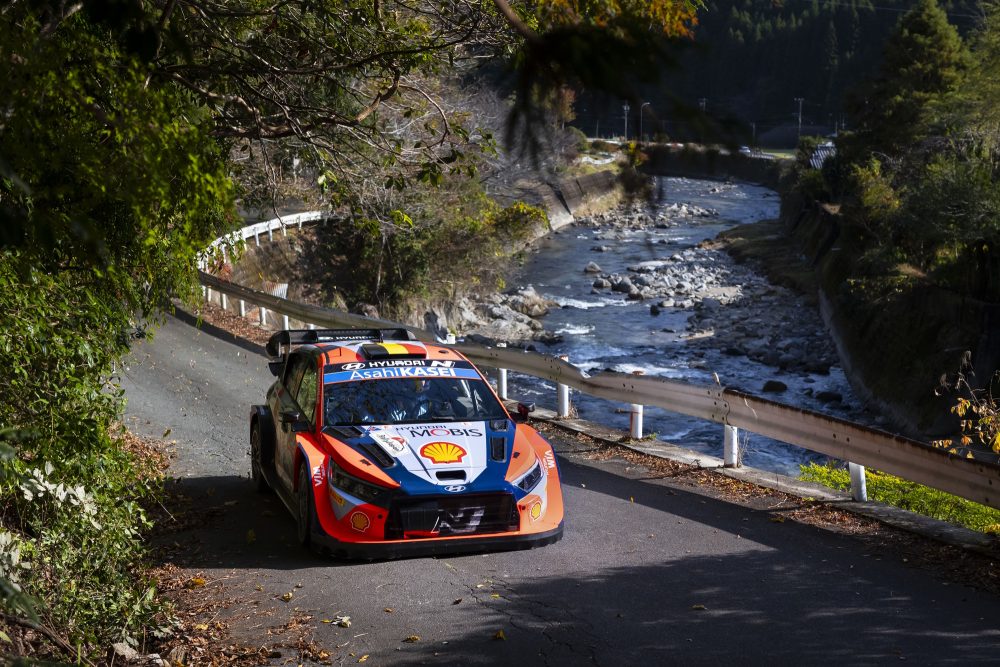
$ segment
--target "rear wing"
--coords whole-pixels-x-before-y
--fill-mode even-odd
[[[395,340],[414,341],[418,340],[413,333],[404,328],[398,328],[374,329],[329,329],[285,330],[279,331],[272,335],[266,345],[266,353],[274,361],[285,361],[293,346],[329,342],[376,342],[380,343],[386,340]]]

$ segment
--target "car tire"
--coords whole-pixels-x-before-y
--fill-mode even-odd
[[[268,483],[263,473],[262,442],[262,438],[259,424],[254,424],[251,430],[250,445],[251,467],[251,479],[256,490],[261,493],[266,492],[269,488]]]
[[[298,474],[298,485],[296,497],[297,503],[297,541],[303,546],[309,546],[311,539],[312,530],[315,519],[315,509],[313,501],[312,484],[308,472],[308,465],[304,463],[299,465]]]

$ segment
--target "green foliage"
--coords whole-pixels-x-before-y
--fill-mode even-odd
[[[9,251],[0,255],[0,391],[20,399],[0,403],[0,425],[16,432],[17,456],[0,459],[0,536],[17,548],[17,578],[12,580],[11,563],[0,563],[0,579],[17,585],[15,607],[29,614],[32,608],[24,604],[28,596],[37,600],[45,621],[61,629],[85,655],[126,636],[139,637],[155,622],[163,607],[153,596],[151,583],[138,576],[144,547],[137,533],[147,522],[138,501],[155,490],[139,477],[132,459],[109,434],[111,424],[120,415],[121,394],[107,382],[115,360],[127,346],[130,328],[128,314],[122,310],[110,283],[94,279],[90,272],[47,273],[24,265],[24,256]]]
[[[506,258],[532,230],[547,225],[547,218],[541,209],[519,202],[504,208],[490,200],[475,182],[450,177],[441,188],[409,189],[408,214],[398,212],[391,225],[370,218],[345,220],[323,237],[322,255],[346,257],[350,267],[351,279],[337,281],[337,294],[353,307],[361,303],[375,304],[383,314],[395,312],[407,298],[454,293],[458,286],[491,286],[498,283],[507,270]]]
[[[866,473],[866,488],[871,499],[927,516],[957,524],[982,532],[1000,533],[1000,511],[971,501],[884,473],[868,469]],[[826,465],[811,464],[801,467],[801,478],[839,490],[848,490],[850,486],[850,473],[840,464],[830,463]]]
[[[16,456],[0,459],[0,532],[8,548],[0,570],[0,589],[10,609],[37,617],[58,635],[67,637],[82,657],[102,653],[111,642],[140,637],[155,625],[162,608],[151,583],[141,576],[144,548],[138,532],[148,524],[138,501],[155,491],[137,472],[136,463],[110,432],[121,413],[123,395],[111,380],[117,360],[128,350],[136,318],[156,310],[172,295],[183,294],[195,284],[195,253],[231,224],[232,189],[226,173],[223,148],[211,138],[211,115],[174,85],[150,80],[150,69],[110,27],[90,22],[85,10],[66,16],[25,3],[15,3],[0,13],[0,58],[5,64],[0,91],[4,111],[0,139],[0,389],[8,399],[0,403],[0,430],[18,434]]]

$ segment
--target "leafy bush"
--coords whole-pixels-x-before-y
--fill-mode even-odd
[[[1000,533],[1000,511],[968,500],[884,473],[866,469],[866,484],[869,497],[874,500],[930,517],[958,524],[981,532]],[[848,490],[850,486],[850,474],[841,464],[832,462],[826,465],[812,464],[801,467],[801,477],[806,480],[819,483],[838,490]]]
[[[115,360],[127,347],[131,325],[108,291],[108,283],[93,281],[87,272],[48,274],[27,266],[15,252],[0,257],[0,391],[19,400],[0,401],[0,422],[16,455],[0,459],[0,539],[9,546],[6,560],[0,558],[0,578],[13,585],[14,592],[36,599],[40,616],[86,656],[127,637],[138,637],[154,626],[163,609],[152,584],[138,575],[145,550],[138,531],[149,524],[138,501],[156,491],[152,483],[142,479],[132,458],[110,434],[113,422],[120,416],[121,394],[108,380]],[[18,603],[19,614],[29,610]]]

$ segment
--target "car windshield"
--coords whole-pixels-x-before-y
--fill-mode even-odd
[[[477,379],[453,378],[386,378],[330,383],[324,385],[324,423],[328,426],[344,426],[364,424],[384,424],[462,421],[483,421],[508,418],[505,411],[484,381]]]

